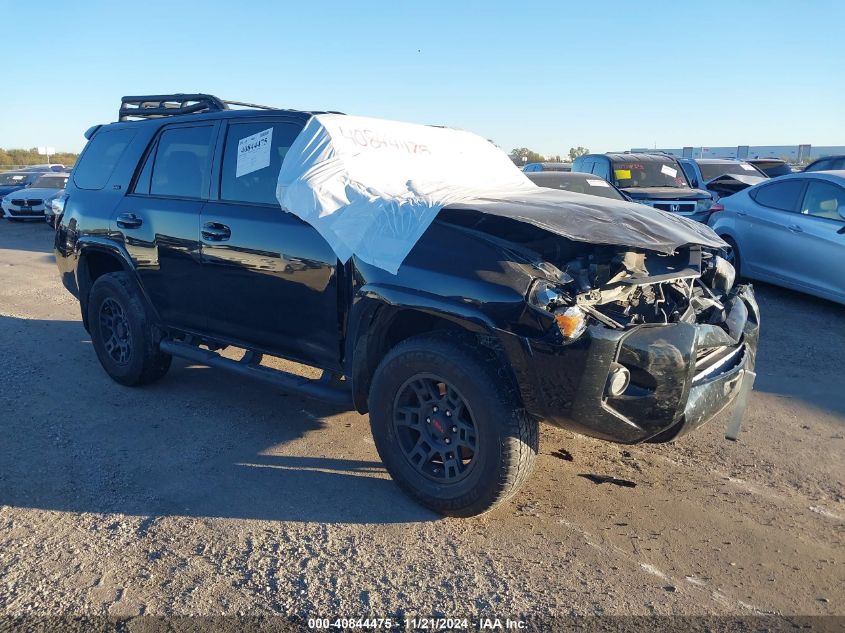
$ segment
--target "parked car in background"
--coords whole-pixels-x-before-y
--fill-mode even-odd
[[[837,155],[835,156],[829,156],[817,159],[806,166],[803,170],[805,172],[839,170],[845,170],[845,155]]]
[[[622,153],[588,154],[575,159],[572,168],[573,172],[592,173],[612,183],[635,202],[648,205],[661,210],[678,214],[700,222],[706,222],[714,197],[708,192],[691,186],[681,166],[676,158],[668,154],[658,153]]]
[[[60,205],[54,205],[54,201],[62,199],[65,194],[65,189],[61,189],[44,199],[44,216],[45,220],[51,227],[56,228],[62,216],[62,210]]]
[[[526,164],[522,169],[523,172],[528,173],[549,171],[562,172],[567,172],[572,170],[572,163],[564,162],[536,162]]]
[[[28,187],[38,178],[40,174],[36,172],[29,172],[16,170],[7,172],[0,173],[0,216],[4,215],[2,209],[2,202],[5,196],[12,193]]]
[[[630,201],[631,199],[609,182],[595,175],[575,172],[533,172],[527,174],[528,178],[539,186],[554,189],[560,189],[573,192],[620,200]]]
[[[45,199],[51,197],[59,190],[64,188],[69,177],[69,173],[43,172],[31,172],[37,176],[29,187],[5,195],[1,204],[4,214],[9,220],[38,219],[45,219]]]
[[[756,158],[754,159],[747,159],[746,162],[754,166],[765,174],[770,178],[778,177],[794,173],[789,164],[784,160],[773,158]]]
[[[739,275],[780,285],[845,304],[845,192],[845,171],[805,172],[780,177],[746,189],[720,201],[722,208],[711,215],[709,226],[732,247],[729,255]]]
[[[714,200],[731,195],[743,189],[761,182],[769,178],[766,174],[747,162],[733,159],[697,159],[681,158],[679,162],[692,186],[701,189],[705,189],[713,195]]]

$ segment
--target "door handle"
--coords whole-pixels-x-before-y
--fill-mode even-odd
[[[789,225],[788,224],[787,229],[795,233],[799,233],[803,232],[803,229],[798,225],[792,224],[794,225]]]
[[[208,241],[225,241],[229,239],[231,235],[231,230],[228,226],[218,223],[210,222],[204,224],[201,230],[201,234],[204,239]]]
[[[116,219],[116,223],[119,228],[128,229],[132,229],[140,227],[143,223],[142,219],[138,217],[133,213],[120,213]]]

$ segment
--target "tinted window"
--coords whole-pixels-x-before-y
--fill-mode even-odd
[[[5,173],[0,175],[0,186],[5,186],[18,185],[22,186],[28,182],[30,175],[25,173]]]
[[[220,196],[221,200],[278,205],[276,197],[276,186],[282,162],[290,147],[302,128],[301,124],[289,123],[274,123],[264,122],[230,124],[227,131],[224,152]]]
[[[74,182],[79,188],[96,190],[104,187],[111,176],[118,161],[135,135],[135,130],[129,129],[102,129],[89,141],[75,170],[73,176]]]
[[[814,180],[810,180],[808,184],[801,210],[802,214],[837,220],[843,219],[838,212],[839,206],[845,206],[845,190],[831,183]]]
[[[796,211],[803,186],[804,181],[799,179],[792,179],[763,186],[753,192],[753,198],[760,205],[781,210],[790,211]]]
[[[608,161],[600,158],[597,158],[593,166],[592,173],[597,175],[606,180],[610,180],[609,165]]]
[[[680,161],[681,167],[691,184],[696,185],[698,184],[696,175],[694,167],[686,161]]]
[[[773,163],[771,162],[765,162],[755,165],[766,173],[771,178],[786,175],[793,173],[790,167],[786,163],[778,162]]]
[[[171,128],[164,131],[159,139],[150,181],[150,194],[155,195],[194,198],[201,198],[208,192],[210,148],[214,126],[201,126],[199,127]]]
[[[832,161],[831,159],[823,159],[825,160],[820,160],[813,163],[806,168],[805,171],[819,171],[831,169]]]

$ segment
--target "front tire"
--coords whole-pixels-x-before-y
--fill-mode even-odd
[[[497,364],[460,339],[446,335],[422,335],[404,341],[388,353],[375,372],[369,398],[370,421],[377,450],[388,471],[400,487],[421,504],[443,515],[466,517],[484,513],[513,495],[530,475],[538,449],[538,424],[522,407],[511,379],[498,373]]]
[[[732,264],[735,270],[737,280],[742,279],[741,264],[741,259],[739,247],[734,239],[728,236],[722,236],[722,239],[729,245],[730,249],[724,253],[724,257],[728,262]]]
[[[166,375],[173,358],[159,350],[159,333],[150,316],[135,284],[126,272],[115,272],[103,275],[96,280],[90,291],[88,306],[88,321],[93,344],[100,363],[111,378],[123,385],[134,386],[151,383]]]

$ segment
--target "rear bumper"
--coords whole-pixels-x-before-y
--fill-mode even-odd
[[[663,325],[644,325],[622,331],[594,324],[581,339],[568,346],[537,341],[511,335],[501,338],[518,381],[525,405],[531,413],[558,426],[597,438],[628,444],[649,441],[668,441],[698,428],[726,407],[738,393],[744,371],[754,369],[759,331],[759,311],[750,286],[739,286],[733,292],[726,306],[728,317],[724,326],[678,323]],[[619,363],[631,373],[631,383],[622,395],[612,398],[607,392],[608,374]],[[707,357],[713,350],[716,361]]]

